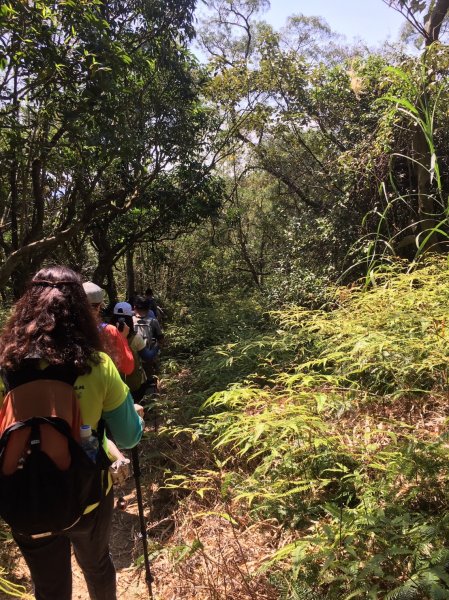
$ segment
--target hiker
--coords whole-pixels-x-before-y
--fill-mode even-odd
[[[162,331],[158,320],[150,316],[153,312],[149,309],[150,305],[148,297],[138,296],[135,301],[133,322],[134,324],[134,330],[142,336],[147,346],[151,351],[153,355],[151,360],[143,364],[148,383],[147,388],[153,388],[153,393],[157,393],[158,383],[157,373],[159,369],[158,360],[158,356],[164,339],[164,335]]]
[[[150,317],[154,319],[158,319],[158,311],[160,310],[157,304],[156,299],[153,295],[153,291],[150,287],[145,290],[145,296],[148,300],[148,310],[152,312],[154,314],[149,314],[144,316]],[[137,295],[134,299],[134,307],[137,297]]]
[[[132,448],[140,441],[144,423],[137,413],[132,397],[112,361],[102,350],[101,338],[79,275],[64,265],[41,269],[33,278],[27,290],[15,306],[0,336],[0,364],[3,382],[3,395],[0,399],[0,513],[11,526],[13,535],[30,569],[36,600],[72,600],[71,544],[84,575],[91,600],[116,600],[116,574],[109,550],[113,501],[112,485],[107,470],[108,462],[105,451],[104,421],[112,433],[117,444],[123,448]],[[29,477],[18,491],[14,487],[24,477]],[[74,507],[77,513],[67,512]],[[42,470],[52,476],[41,475]],[[61,525],[69,517],[69,524]]]
[[[164,336],[159,323],[157,319],[151,316],[152,312],[150,308],[151,305],[148,297],[137,296],[134,303],[134,315],[133,320],[134,330],[139,333],[144,339],[148,348],[155,349],[154,356],[159,352]]]
[[[134,358],[134,369],[132,373],[124,375],[123,379],[130,389],[135,402],[141,402],[147,388],[147,378],[146,373],[142,365],[147,363],[152,360],[157,353],[157,349],[150,349],[143,338],[140,333],[135,331],[133,327],[133,311],[131,305],[126,302],[119,302],[114,307],[114,313],[111,319],[111,324],[118,328],[126,326],[128,331],[128,343]]]
[[[103,289],[95,283],[89,281],[82,284],[83,288],[90,304],[96,321],[99,325],[100,334],[103,338],[103,343],[105,351],[113,360],[120,374],[129,375],[134,369],[134,358],[127,341],[127,336],[129,332],[129,328],[125,325],[120,332],[117,328],[102,321],[101,316],[101,312],[104,305],[104,297],[105,293]],[[112,464],[109,470],[115,485],[122,485],[129,475],[129,460],[110,439],[107,439],[107,454],[111,458]]]
[[[102,322],[101,317],[101,310],[104,304],[104,290],[93,282],[88,281],[83,284],[83,288],[86,294],[96,320],[100,328],[100,333],[103,337],[103,343],[106,351],[113,360],[118,370],[121,374],[128,375],[132,373],[134,369],[134,360],[132,352],[128,344],[127,338],[129,331],[129,327],[125,324],[120,332],[115,326]]]

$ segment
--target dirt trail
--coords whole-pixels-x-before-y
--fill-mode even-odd
[[[173,465],[182,465],[187,457],[203,468],[208,459],[200,452],[196,456],[193,448],[186,442],[170,439],[155,432],[154,417],[147,420],[146,435],[139,446],[143,500],[150,552],[157,556],[152,563],[152,571],[155,579],[153,590],[155,600],[277,600],[278,595],[263,574],[258,573],[259,566],[279,547],[282,535],[279,526],[272,522],[253,522],[245,515],[232,525],[223,515],[231,508],[224,504],[218,491],[207,501],[200,500],[199,496],[185,492],[171,491],[163,486],[164,473]],[[114,490],[116,498],[122,493],[127,501],[126,510],[114,509],[111,543],[111,551],[117,572],[117,600],[143,600],[149,598],[145,577],[139,517],[133,478],[129,478],[123,490]],[[14,542],[10,540],[4,543],[0,551],[0,563],[8,572],[7,580],[23,585],[31,594],[31,584],[28,570]],[[73,588],[72,600],[90,600],[83,576],[74,558],[72,556]],[[11,597],[0,591],[0,600],[11,600]],[[29,595],[22,599],[35,598]]]

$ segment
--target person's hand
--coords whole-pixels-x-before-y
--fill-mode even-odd
[[[134,407],[138,415],[143,419],[144,417],[144,410],[143,406],[142,406],[138,404],[134,404]]]
[[[123,323],[123,328],[121,331],[119,330],[120,333],[124,339],[127,339],[128,334],[130,330],[129,326],[125,323]],[[118,327],[119,323],[117,323],[116,326],[118,330]]]

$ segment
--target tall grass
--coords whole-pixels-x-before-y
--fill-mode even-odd
[[[385,265],[391,265],[404,250],[408,256],[418,261],[427,250],[437,251],[448,244],[448,203],[446,177],[438,150],[438,120],[445,112],[448,94],[447,78],[441,76],[440,69],[445,60],[445,50],[435,43],[410,70],[389,66],[385,71],[385,75],[391,82],[393,91],[378,100],[386,107],[383,125],[398,131],[408,130],[408,138],[413,141],[407,150],[390,153],[390,165],[388,178],[380,184],[378,205],[364,217],[363,226],[370,224],[370,230],[355,243],[353,250],[363,253],[364,258],[349,267],[349,271],[364,264],[366,275],[366,283],[369,284],[374,274]],[[405,210],[410,216],[408,225],[402,227],[394,226],[395,214]],[[405,186],[404,175],[396,166],[401,162],[406,164],[416,180]],[[417,142],[417,133],[422,139],[426,150],[414,148]],[[417,182],[424,173],[428,185]]]
[[[202,470],[183,479],[178,476],[176,484],[203,494],[215,489],[217,476],[234,511],[249,513],[253,519],[274,518],[294,539],[265,562],[265,568],[293,598],[294,593],[335,600],[356,598],[423,599],[449,598],[449,544],[448,405],[449,311],[449,270],[446,260],[432,260],[411,273],[392,272],[377,278],[374,289],[353,288],[336,291],[337,309],[331,313],[294,308],[276,315],[277,323],[271,331],[210,349],[197,357],[198,370],[192,391],[200,401],[202,387],[212,392],[203,403],[194,434],[210,441],[217,469]]]

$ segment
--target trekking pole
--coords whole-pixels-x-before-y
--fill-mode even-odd
[[[151,573],[148,550],[147,533],[146,529],[140,480],[141,472],[139,462],[138,451],[137,446],[131,449],[132,456],[133,472],[135,483],[140,525],[141,536],[142,538],[144,560],[146,577],[145,577],[150,598],[153,599],[152,586],[154,579]]]

